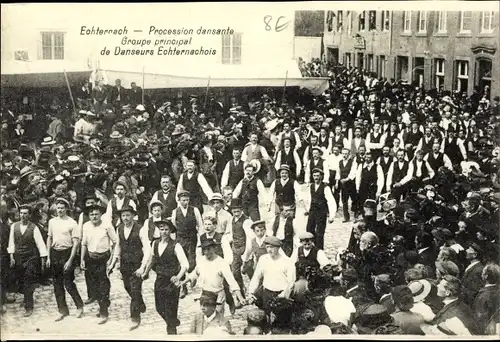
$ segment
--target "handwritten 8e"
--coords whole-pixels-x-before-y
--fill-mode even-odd
[[[289,25],[290,21],[283,22],[285,21],[285,16],[279,16],[277,20],[275,21],[274,26],[274,31],[276,32],[280,32],[286,29]],[[271,31],[272,29],[273,17],[270,15],[266,15],[263,19],[265,26],[265,30],[267,31]]]

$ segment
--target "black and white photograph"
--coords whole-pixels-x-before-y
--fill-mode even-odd
[[[497,339],[500,335],[500,14],[498,1],[333,1],[329,2],[127,3],[14,3],[1,5],[0,207],[0,340],[89,339],[127,340],[322,339],[449,338]]]

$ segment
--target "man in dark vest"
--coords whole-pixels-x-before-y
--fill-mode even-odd
[[[112,199],[108,203],[105,215],[107,218],[115,228],[121,223],[120,218],[119,211],[123,207],[127,207],[129,206],[137,210],[136,203],[127,195],[128,189],[126,185],[122,182],[115,182],[113,185],[114,192],[115,194]]]
[[[367,152],[365,155],[365,162],[359,165],[358,168],[356,178],[356,189],[358,194],[358,198],[360,203],[364,203],[366,199],[377,199],[380,195],[382,191],[384,183],[384,174],[381,166],[374,163],[373,161],[371,152]]]
[[[290,177],[291,170],[289,166],[285,164],[278,168],[278,173],[281,177],[277,179],[271,184],[270,191],[271,197],[275,199],[275,215],[279,216],[284,206],[295,206],[299,200],[300,190],[298,182]],[[269,211],[271,211],[271,207],[273,202],[271,199],[269,206]]]
[[[382,190],[383,192],[386,188],[387,176],[389,168],[392,163],[395,159],[394,157],[390,156],[390,147],[385,145],[382,149],[382,155],[377,159],[376,164],[381,166],[383,172],[384,178],[384,184]]]
[[[366,142],[367,149],[371,152],[372,152],[373,158],[375,160],[377,160],[382,154],[382,149],[384,145],[385,147],[385,137],[383,133],[380,128],[381,128],[380,124],[376,122],[373,126],[373,132],[372,132],[367,135]]]
[[[409,190],[417,190],[423,187],[424,184],[430,181],[434,176],[435,172],[427,161],[423,160],[423,153],[420,149],[415,152],[415,157],[409,164],[408,174],[399,182],[404,185],[408,183]]]
[[[326,229],[327,219],[329,215],[328,222],[333,223],[335,212],[336,214],[336,204],[332,194],[331,189],[321,180],[325,177],[322,169],[314,169],[312,172],[314,182],[310,185],[309,202],[310,203],[309,210],[304,213],[308,218],[306,230],[316,235],[316,246],[322,249],[324,244],[324,234]]]
[[[253,276],[254,271],[258,261],[263,255],[267,254],[267,250],[264,241],[267,235],[267,230],[265,221],[257,221],[252,223],[251,228],[254,234],[254,235],[248,244],[242,256],[242,260],[243,264],[242,268],[242,272],[248,275],[250,280]]]
[[[314,244],[314,235],[309,232],[302,232],[298,237],[301,245],[297,248],[296,248],[291,256],[291,261],[298,269],[299,264],[303,266],[311,266],[315,268],[322,268],[331,263],[322,249],[317,248]]]
[[[190,195],[190,205],[197,208],[202,215],[203,213],[203,197],[204,195],[208,201],[212,196],[213,192],[206,179],[202,174],[195,170],[196,166],[194,160],[189,160],[186,165],[187,169],[180,177],[177,187],[177,193],[183,191],[187,191]],[[189,260],[189,254],[188,257]]]
[[[341,199],[343,210],[343,214],[344,218],[343,222],[349,222],[350,218],[348,203],[350,197],[355,207],[355,200],[356,196],[355,185],[354,181],[356,176],[357,164],[356,160],[350,156],[350,149],[346,148],[343,148],[342,153],[342,158],[339,162],[339,170],[336,175],[336,186],[341,192]]]
[[[151,243],[156,239],[160,238],[159,232],[156,226],[156,222],[163,220],[166,215],[164,215],[164,206],[162,202],[158,201],[152,201],[149,206],[149,211],[151,215],[144,223],[143,228],[147,233],[148,238]]]
[[[151,200],[150,205],[150,210],[152,201],[160,201],[163,205],[163,210],[162,214],[167,216],[177,207],[176,196],[176,190],[173,184],[171,177],[168,175],[162,175],[160,182],[161,189],[155,192]],[[150,212],[151,215],[151,209]]]
[[[285,139],[289,140],[290,144],[290,147],[295,151],[299,150],[301,147],[301,141],[299,136],[296,132],[292,131],[291,130],[291,126],[289,121],[285,121],[284,123],[283,121],[283,131],[280,133],[279,138],[279,144],[278,146],[282,147],[286,144],[284,143]]]
[[[390,166],[387,174],[386,183],[386,190],[391,193],[390,197],[395,199],[399,201],[406,191],[406,189],[401,182],[408,174],[409,162],[405,160],[405,154],[404,150],[398,150],[396,155],[396,159]]]
[[[295,206],[292,204],[285,204],[282,208],[280,215],[276,215],[275,220],[273,226],[273,236],[274,236],[281,240],[281,247],[285,254],[290,257],[294,249],[294,245],[298,245],[298,241],[296,241],[298,233],[297,232],[297,223],[294,218],[295,214]]]
[[[254,222],[260,220],[259,202],[259,197],[265,194],[265,189],[264,185],[260,179],[255,176],[260,171],[260,162],[257,160],[253,160],[245,164],[245,176],[237,185],[233,193],[233,198],[239,198],[242,200],[243,210],[246,216],[250,217]]]
[[[304,165],[305,169],[305,182],[313,183],[312,170],[317,168],[322,170],[324,175],[322,180],[325,184],[329,182],[328,171],[328,166],[326,161],[322,158],[323,150],[319,147],[312,147],[312,158]]]
[[[232,152],[233,160],[227,162],[227,163],[222,174],[221,183],[221,189],[223,189],[227,186],[230,186],[233,190],[239,182],[243,179],[244,175],[244,163],[241,159],[241,146],[234,146]]]
[[[188,272],[193,270],[196,266],[196,249],[198,237],[198,234],[203,231],[203,222],[199,209],[189,204],[191,194],[186,191],[180,191],[178,194],[178,199],[179,205],[172,213],[171,217],[173,225],[176,229],[176,241],[180,244],[184,251],[188,260],[189,264]],[[183,286],[180,294],[180,298],[184,298],[187,293],[187,287]]]
[[[296,150],[293,149],[290,138],[286,137],[283,140],[283,146],[277,153],[275,167],[278,173],[280,169],[281,165],[288,165],[291,173],[290,176],[295,179],[299,177],[301,169],[301,165],[300,158]]]
[[[444,153],[440,153],[440,144],[437,139],[432,145],[432,150],[424,156],[424,160],[428,162],[432,169],[436,172],[443,166],[449,169],[449,170],[453,170],[453,166],[451,161],[449,157]]]
[[[150,241],[148,237],[148,231],[132,219],[138,213],[131,207],[123,207],[120,211],[121,223],[117,228],[117,243],[112,260],[108,268],[108,274],[112,272],[118,259],[120,259],[120,270],[125,289],[131,298],[130,307],[130,316],[133,323],[129,330],[134,330],[139,327],[141,320],[141,313],[145,313],[146,307],[142,295],[142,276],[145,270],[147,258],[149,257],[149,253]]]
[[[424,155],[425,155],[431,152],[433,148],[433,145],[435,141],[435,137],[432,133],[432,128],[428,125],[425,129],[425,133],[423,137],[420,140],[417,146],[417,149],[421,149],[424,153]]]
[[[232,243],[233,261],[231,267],[232,272],[241,290],[242,294],[244,294],[244,285],[241,270],[243,264],[242,257],[250,240],[254,234],[251,229],[252,221],[247,216],[243,214],[241,199],[233,199],[230,208],[229,208],[233,216],[232,223]]]
[[[154,241],[150,251],[148,260],[142,278],[146,279],[152,267],[155,272],[156,278],[154,288],[156,310],[165,321],[167,334],[172,335],[177,335],[177,328],[180,324],[178,317],[179,299],[181,283],[181,279],[184,278],[189,265],[187,258],[181,245],[170,237],[177,230],[170,220],[162,220],[155,222],[160,232],[160,238]]]
[[[462,141],[457,139],[455,131],[451,130],[447,130],[447,137],[442,141],[441,146],[441,151],[448,156],[454,166],[455,165],[460,164],[463,160],[467,160],[467,154],[466,149]]]
[[[21,290],[24,295],[24,306],[25,310],[24,318],[32,315],[34,306],[33,295],[38,275],[39,266],[41,262],[41,271],[43,274],[45,267],[45,259],[47,256],[47,250],[40,231],[36,225],[29,220],[31,212],[31,207],[22,204],[19,208],[20,221],[15,222],[11,225],[9,237],[9,242],[7,251],[10,255],[10,267],[14,269]]]

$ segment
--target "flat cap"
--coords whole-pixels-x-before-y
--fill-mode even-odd
[[[299,234],[299,240],[309,239],[313,239],[314,237],[314,235],[310,232],[303,232]]]
[[[281,245],[281,240],[274,236],[266,236],[264,240],[264,243],[276,247],[280,247]]]

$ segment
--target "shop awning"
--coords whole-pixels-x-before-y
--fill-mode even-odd
[[[143,84],[145,89],[180,88],[205,88],[209,85],[212,88],[218,87],[222,88],[227,87],[283,87],[285,84],[285,77],[279,78],[220,78],[212,77],[208,78],[196,77],[189,77],[169,75],[146,73],[125,71],[107,70],[106,73],[108,80],[120,79],[123,84],[127,85],[133,82],[140,86]],[[319,95],[329,88],[328,78],[286,78],[286,87],[296,87],[307,88],[314,95]]]

